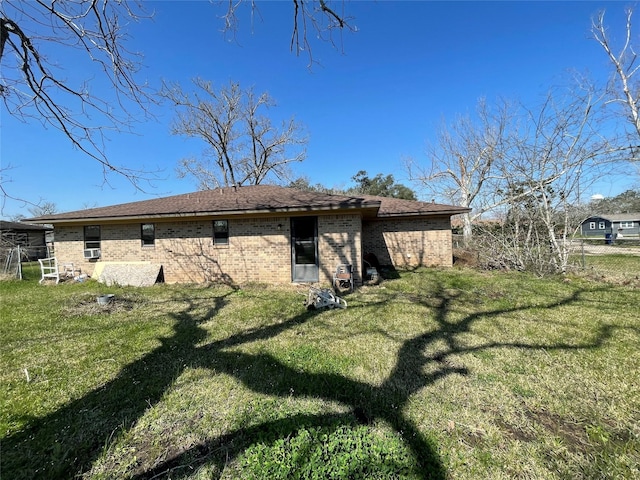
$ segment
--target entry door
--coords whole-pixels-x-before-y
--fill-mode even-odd
[[[295,217],[291,219],[292,243],[292,277],[293,282],[316,282],[319,280],[318,259],[317,218],[318,217]]]

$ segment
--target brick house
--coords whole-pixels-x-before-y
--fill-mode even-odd
[[[161,265],[165,282],[190,282],[225,281],[240,284],[248,282],[288,283],[295,282],[331,283],[337,264],[353,265],[354,283],[361,284],[365,269],[364,254],[375,254],[380,264],[403,268],[419,266],[452,266],[451,216],[467,212],[468,208],[382,197],[333,195],[273,186],[261,185],[225,188],[32,218],[29,222],[53,224],[55,229],[55,250],[58,261],[72,263],[90,275],[99,263],[120,262],[144,262]]]

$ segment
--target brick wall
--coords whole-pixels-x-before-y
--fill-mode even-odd
[[[141,246],[141,223],[123,224],[101,224],[101,262],[133,262],[145,261],[162,264],[165,282],[192,282],[223,281],[239,284],[254,281],[258,282],[287,283],[291,281],[290,217],[262,217],[237,219],[230,217],[229,222],[229,245],[213,245],[212,219],[155,223],[155,246]],[[352,264],[359,280],[362,253],[360,215],[327,215],[318,217],[318,241],[320,264],[320,283],[331,283],[336,265],[340,263]],[[83,259],[83,227],[59,225],[55,228],[56,253],[59,263],[72,263],[84,273],[92,275],[96,262]]]
[[[410,220],[404,219],[390,220],[378,220],[367,222],[363,225],[363,248],[365,253],[374,253],[382,265],[392,265],[398,268],[409,268],[421,265],[428,266],[452,266],[453,261],[452,252],[452,241],[450,220],[448,216]]]
[[[60,226],[56,225],[54,228],[54,251],[59,264],[69,263],[73,263],[76,268],[81,268],[82,273],[92,274],[93,270],[93,265],[83,260],[83,250],[84,246],[83,237],[83,226]]]
[[[155,246],[142,246],[140,223],[124,224],[101,224],[101,262],[134,262],[145,261],[162,264],[166,282],[190,282],[225,281],[238,284],[249,282],[290,283],[291,277],[290,217],[233,218],[229,217],[229,245],[213,245],[213,228],[211,219],[162,222],[155,222]],[[318,243],[320,263],[319,280],[321,284],[330,284],[337,264],[352,264],[355,284],[361,283],[363,253],[375,253],[380,263],[403,268],[419,266],[452,266],[452,243],[449,216],[417,220],[391,220],[362,222],[359,214],[344,215],[319,215],[318,220]],[[55,227],[55,250],[59,263],[72,263],[91,276],[96,262],[83,259],[83,226],[60,225]]]
[[[320,283],[327,283],[331,284],[337,265],[342,264],[348,264],[352,265],[355,285],[361,284],[362,258],[362,226],[360,214],[352,215],[335,215],[319,216],[318,221],[318,243],[319,257],[321,262],[320,269]]]

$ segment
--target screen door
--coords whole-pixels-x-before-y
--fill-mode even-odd
[[[291,219],[292,243],[292,277],[293,282],[316,282],[319,280],[318,257],[317,217],[295,217]]]

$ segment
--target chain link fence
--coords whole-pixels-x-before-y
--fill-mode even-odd
[[[12,278],[22,279],[22,258],[23,254],[20,246],[10,248],[0,248],[0,279],[14,279]]]
[[[624,283],[630,283],[640,285],[640,235],[627,236],[623,238],[614,238],[610,236],[605,238],[576,238],[571,240],[569,246],[569,259],[567,267],[568,273],[583,274],[595,278]],[[454,257],[454,263],[473,266],[486,267],[486,262],[481,260],[486,254],[482,246],[487,244],[480,238],[474,238],[471,245],[465,245],[462,235],[453,235]]]
[[[570,258],[570,264],[574,270],[589,273],[611,279],[624,280],[640,280],[640,236],[626,237],[614,239],[612,237],[603,239],[581,238],[572,241],[573,254]]]

